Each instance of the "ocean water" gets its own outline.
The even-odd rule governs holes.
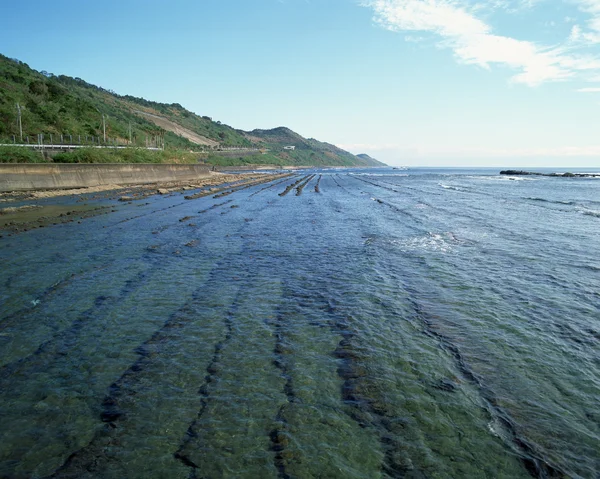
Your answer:
[[[281,181],[234,191],[228,196],[184,200],[182,195],[160,196],[128,205],[118,204],[112,214],[0,238],[0,477],[7,478],[269,478],[439,478],[600,477],[600,179],[498,176],[498,170],[381,169],[365,170],[315,170]]]

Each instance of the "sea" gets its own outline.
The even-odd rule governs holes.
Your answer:
[[[600,178],[567,178],[499,175],[499,169],[374,168],[305,170],[276,181],[188,200],[179,192],[126,203],[108,199],[89,200],[112,207],[113,213],[1,237],[0,242],[0,478],[600,478]]]

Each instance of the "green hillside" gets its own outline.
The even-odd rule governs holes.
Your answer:
[[[201,146],[155,124],[144,113],[166,118],[199,135],[225,146],[251,146],[244,136],[230,127],[213,121],[209,118],[195,115],[178,104],[163,104],[129,96],[122,96],[88,83],[81,79],[61,75],[57,76],[44,72],[40,73],[31,69],[25,64],[0,55],[0,139],[7,140],[13,136],[20,137],[17,121],[17,103],[21,106],[23,135],[24,139],[29,136],[31,142],[36,142],[38,133],[43,133],[49,141],[49,134],[73,137],[78,140],[79,136],[91,142],[91,137],[103,137],[103,115],[105,115],[107,137],[125,143],[129,142],[131,132],[132,145],[145,146],[147,138],[164,135],[166,144],[173,148],[192,148]]]
[[[0,55],[0,143],[21,143],[18,117],[20,108],[23,142],[37,143],[39,134],[43,134],[44,143],[78,143],[94,145],[115,144],[141,147],[165,144],[165,151],[155,153],[137,150],[139,154],[117,150],[89,150],[58,155],[53,161],[136,161],[194,161],[203,160],[220,164],[274,163],[284,165],[320,165],[368,166],[368,162],[334,146],[311,139],[306,139],[286,128],[245,132],[189,111],[179,104],[165,104],[116,93],[88,83],[81,79],[35,71],[25,63]],[[27,153],[15,154],[15,148],[4,149],[0,153],[0,161],[41,161],[39,155]],[[223,152],[228,148],[264,149],[260,151]],[[283,146],[295,146],[295,150],[285,150]],[[104,130],[108,139],[104,143]]]
[[[273,154],[285,160],[288,164],[297,165],[338,166],[383,166],[383,163],[369,161],[354,155],[331,144],[312,139],[307,139],[285,127],[280,127],[268,130],[258,129],[245,133],[247,138],[254,143],[267,149]],[[293,149],[286,149],[286,147],[293,147]]]
[[[356,156],[361,159],[365,161],[369,164],[369,166],[379,167],[383,166],[387,166],[386,164],[368,155],[369,154],[357,154]]]

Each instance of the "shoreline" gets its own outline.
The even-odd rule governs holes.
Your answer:
[[[22,164],[2,163],[0,167],[0,192],[8,192],[38,190],[71,189],[109,185],[149,184],[162,182],[193,181],[210,176],[214,169],[208,165],[170,164],[119,164],[115,163],[77,164],[44,163],[32,164]]]
[[[207,176],[191,180],[168,181],[140,184],[116,185],[102,185],[80,188],[19,191],[0,193],[0,238],[31,230],[65,223],[78,222],[90,217],[117,211],[120,205],[130,205],[157,195],[166,196],[181,194],[183,199],[212,195],[221,194],[292,175],[290,174],[245,173],[233,174],[212,172]]]

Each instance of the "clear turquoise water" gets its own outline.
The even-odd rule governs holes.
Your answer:
[[[446,477],[600,477],[600,179],[508,178],[487,170],[376,170],[316,171],[301,193],[278,194],[305,174],[268,188],[259,185],[219,199],[208,197],[186,202],[181,195],[150,198],[147,204],[119,205],[117,213],[0,239],[0,477],[202,478],[239,477],[441,478]]]

